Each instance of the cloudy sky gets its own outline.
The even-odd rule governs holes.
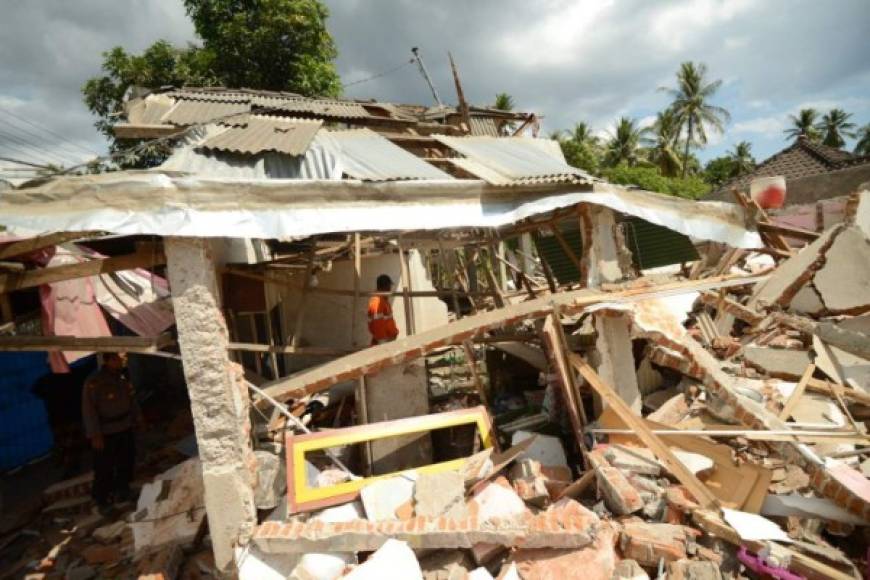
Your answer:
[[[721,154],[739,140],[749,140],[759,161],[787,145],[782,134],[788,115],[803,107],[844,107],[859,125],[870,122],[870,5],[864,0],[669,1],[625,0],[480,0],[472,2],[456,0],[326,0],[332,12],[328,25],[339,47],[338,69],[345,83],[352,83],[403,64],[410,56],[410,47],[419,46],[444,102],[456,102],[446,55],[449,49],[456,57],[469,101],[488,104],[500,90],[512,94],[519,108],[543,114],[545,131],[567,128],[584,119],[604,133],[621,114],[648,121],[668,100],[657,88],[671,84],[680,61],[693,60],[707,63],[711,77],[724,81],[716,102],[733,113],[727,130],[700,153],[703,160]],[[105,151],[105,144],[92,127],[93,120],[80,101],[80,85],[99,72],[102,51],[118,45],[137,52],[161,37],[179,45],[196,39],[180,0],[31,0],[7,3],[0,30],[0,154],[44,162],[68,162]],[[387,75],[348,87],[347,96],[416,103],[432,103],[428,88],[415,68],[407,65]]]

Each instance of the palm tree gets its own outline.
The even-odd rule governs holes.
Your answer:
[[[593,132],[590,125],[584,121],[582,121],[575,124],[570,136],[579,145],[593,147],[597,146],[599,142],[599,139]]]
[[[614,166],[624,163],[631,166],[635,165],[640,161],[639,148],[641,140],[646,132],[646,129],[638,127],[635,120],[627,117],[622,117],[617,121],[612,135],[606,146],[605,161],[608,165]]]
[[[837,148],[841,148],[845,145],[845,141],[844,137],[854,137],[855,135],[852,130],[856,125],[849,121],[851,114],[835,107],[823,116],[818,128],[823,134],[823,138],[822,143],[827,146]]]
[[[682,177],[685,177],[688,165],[690,147],[694,145],[704,145],[707,141],[707,130],[711,129],[721,133],[724,129],[724,125],[731,119],[727,110],[709,102],[722,84],[721,80],[706,82],[707,67],[702,63],[683,62],[677,73],[677,85],[676,89],[661,88],[672,96],[673,102],[671,106],[681,127],[684,131],[685,143],[683,157]]]
[[[794,139],[804,136],[811,141],[816,142],[820,139],[820,134],[817,127],[818,111],[812,108],[806,108],[799,111],[797,115],[789,115],[789,120],[792,126],[784,131],[787,137]]]
[[[658,113],[655,121],[649,131],[651,137],[644,138],[644,143],[649,149],[650,160],[658,167],[662,176],[673,177],[681,171],[683,165],[676,148],[680,132],[680,126],[674,111],[670,109]]]
[[[515,105],[514,101],[512,96],[505,92],[497,93],[493,107],[493,108],[505,111],[512,111]]]
[[[746,141],[741,141],[735,145],[733,150],[727,153],[727,156],[731,162],[732,166],[731,173],[731,177],[736,177],[751,172],[755,167],[755,160],[751,152],[751,144]]]
[[[854,153],[858,155],[870,155],[870,122],[858,130],[856,138],[858,140],[855,147]]]

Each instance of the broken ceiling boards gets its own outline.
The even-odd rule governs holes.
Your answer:
[[[374,482],[395,477],[398,473],[387,474],[364,479],[357,478],[327,487],[312,487],[309,483],[306,471],[306,454],[311,452],[410,434],[464,425],[475,425],[480,439],[484,447],[493,447],[493,442],[489,417],[484,407],[467,409],[333,430],[297,435],[287,434],[288,509],[290,513],[344,503],[357,497],[361,489]],[[466,459],[457,459],[415,468],[419,473],[460,469]]]

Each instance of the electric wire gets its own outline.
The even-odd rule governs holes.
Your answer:
[[[4,113],[17,119],[37,129],[45,132],[59,139],[76,147],[82,151],[90,155],[98,155],[96,151],[80,145],[76,142],[42,125],[17,114],[4,107],[0,107],[0,112]]]
[[[53,151],[50,151],[26,138],[10,133],[4,131],[0,131],[0,136],[20,145],[36,152],[35,158],[39,159],[41,155],[44,158],[55,158],[55,164],[59,162],[62,165],[67,165],[72,162]],[[7,126],[0,125],[6,129],[10,128],[7,124]]]
[[[414,64],[415,60],[413,58],[396,66],[362,79],[341,85],[345,88],[356,85],[387,76],[407,66]]]

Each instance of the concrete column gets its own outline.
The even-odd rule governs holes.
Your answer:
[[[593,315],[597,335],[596,348],[598,355],[598,364],[597,371],[604,381],[611,385],[621,397],[638,415],[641,411],[641,396],[638,386],[630,334],[631,321],[629,316],[624,314],[603,313]],[[587,283],[590,288],[600,288],[602,283],[620,281],[624,276],[624,253],[621,237],[618,233],[614,211],[600,206],[590,205],[581,224],[589,231],[584,232],[584,241],[588,241],[588,278]]]
[[[229,571],[232,565],[234,547],[247,542],[256,524],[254,493],[256,462],[250,443],[249,396],[240,367],[229,360],[227,355],[228,333],[222,312],[215,264],[207,240],[194,238],[165,238],[165,249],[185,378],[187,383],[203,474],[206,509],[216,565],[223,571]]]

